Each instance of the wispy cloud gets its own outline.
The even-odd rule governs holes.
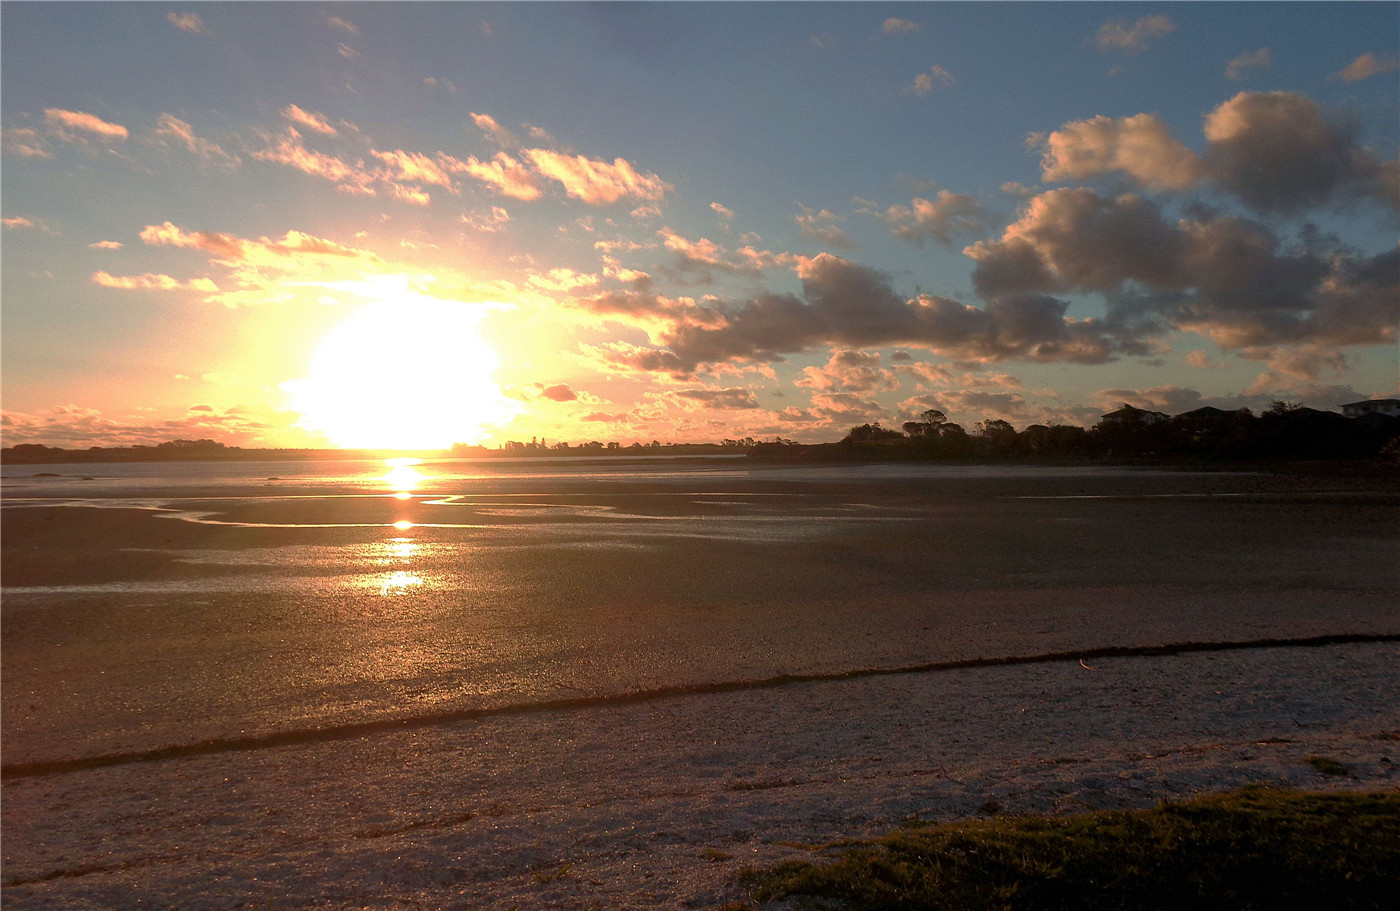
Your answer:
[[[106,121],[89,113],[53,108],[47,108],[44,113],[47,122],[59,138],[71,141],[75,136],[74,131],[95,136],[104,140],[123,141],[128,138],[129,132],[126,127]]]
[[[47,144],[38,131],[32,128],[4,128],[0,134],[3,138],[4,152],[24,158],[53,158],[52,153],[48,150]]]
[[[212,33],[203,20],[197,13],[189,12],[184,13],[170,12],[166,18],[174,27],[181,31],[193,34],[208,35]]]
[[[99,286],[125,290],[162,291],[191,290],[206,293],[216,293],[219,289],[213,281],[206,278],[199,278],[188,281],[181,281],[168,275],[148,273],[132,276],[114,276],[105,271],[98,271],[93,274],[92,281]]]
[[[290,122],[324,135],[335,136],[337,131],[322,114],[307,111],[294,104],[290,104],[279,111],[280,115]]]
[[[1332,80],[1339,80],[1349,83],[1364,80],[1376,75],[1400,69],[1400,58],[1393,54],[1386,54],[1378,55],[1368,52],[1360,55],[1341,71],[1328,78]]]
[[[519,147],[521,143],[517,136],[510,130],[500,124],[490,115],[478,113],[469,113],[472,120],[483,133],[495,143],[507,149],[514,149]]]
[[[327,25],[333,29],[340,30],[356,36],[360,35],[360,31],[358,27],[344,18],[337,16],[330,16],[327,20]]]
[[[901,90],[905,94],[911,94],[921,97],[929,96],[937,89],[946,88],[954,84],[955,78],[950,72],[940,65],[934,65],[928,72],[918,74],[912,84]]]
[[[1139,19],[1131,24],[1121,19],[1108,22],[1101,26],[1093,40],[1100,51],[1122,51],[1130,53],[1140,53],[1149,49],[1148,41],[1168,34],[1176,29],[1176,25],[1166,15],[1151,15]]]
[[[908,20],[892,17],[885,20],[882,27],[882,31],[886,34],[905,34],[917,32],[921,30],[922,26],[918,23]]]
[[[835,223],[845,219],[825,209],[818,211],[803,205],[801,214],[794,216],[802,237],[834,248],[846,250],[854,249],[856,245],[842,228]]]
[[[228,154],[218,143],[196,136],[191,125],[169,114],[162,113],[158,119],[158,126],[153,135],[163,141],[170,141],[178,144],[205,164],[217,167],[233,168],[239,165],[240,160],[236,155]]]
[[[1251,70],[1267,68],[1272,65],[1272,55],[1269,47],[1264,47],[1254,51],[1244,52],[1229,62],[1225,71],[1226,78],[1233,80],[1240,80]]]

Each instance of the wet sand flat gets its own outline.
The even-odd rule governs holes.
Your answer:
[[[180,497],[153,509],[7,503],[4,515],[5,904],[17,907],[232,907],[242,900],[341,906],[401,898],[426,905],[669,907],[733,896],[733,867],[824,839],[881,829],[914,812],[943,818],[972,813],[988,799],[1029,810],[1133,804],[1251,780],[1387,788],[1400,710],[1395,691],[1400,493],[1391,479],[1146,472],[939,479],[854,472],[749,472],[676,482],[503,481],[401,500],[379,496]],[[1246,643],[1344,635],[1367,640],[1080,661],[1073,654],[1184,643]],[[1302,760],[1323,750],[1353,764],[1356,778],[1321,780]],[[950,663],[1044,655],[1040,664],[949,668]]]

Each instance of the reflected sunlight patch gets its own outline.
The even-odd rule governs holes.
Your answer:
[[[423,580],[420,576],[404,571],[396,571],[381,579],[380,594],[386,597],[404,593],[423,584]]]
[[[479,443],[490,429],[512,418],[520,406],[505,396],[493,378],[500,359],[478,331],[485,306],[437,299],[408,289],[406,281],[382,279],[371,282],[346,283],[339,288],[373,299],[336,326],[322,339],[311,359],[309,375],[283,384],[293,408],[303,416],[297,425],[326,435],[337,447],[415,450],[447,448],[456,442]]]

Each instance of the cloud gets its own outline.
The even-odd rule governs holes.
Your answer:
[[[99,410],[66,403],[38,413],[6,412],[0,418],[6,444],[35,443],[71,448],[153,445],[176,439],[214,439],[226,444],[246,447],[287,445],[276,432],[289,429],[296,416],[289,414],[271,414],[240,406],[228,407],[221,412],[189,409],[179,418],[152,423],[136,422],[108,417]]]
[[[167,275],[149,273],[133,276],[114,276],[104,271],[98,271],[93,274],[92,279],[93,283],[105,287],[127,290],[192,290],[208,294],[217,293],[219,289],[213,281],[206,278],[200,278],[184,282]]]
[[[1357,143],[1354,127],[1329,120],[1317,103],[1304,95],[1287,92],[1242,92],[1213,109],[1204,120],[1205,152],[1200,156],[1171,136],[1156,115],[1146,114],[1115,120],[1102,116],[1068,124],[1041,139],[1043,178],[1048,181],[1081,180],[1117,171],[1147,188],[1181,190],[1208,184],[1235,197],[1257,212],[1284,215],[1365,198],[1392,209],[1400,205],[1400,164],[1382,161]]]
[[[921,25],[915,22],[898,18],[892,17],[885,20],[882,27],[882,31],[886,34],[905,34],[917,32],[921,30]]]
[[[935,65],[926,73],[921,73],[916,76],[912,84],[903,89],[902,93],[924,97],[930,94],[937,88],[945,88],[952,85],[955,81],[953,75],[942,66]]]
[[[240,164],[240,160],[237,156],[229,154],[215,142],[195,136],[191,125],[169,114],[162,113],[158,119],[158,126],[154,133],[157,138],[176,142],[205,164],[217,167],[233,168]]]
[[[1100,51],[1122,51],[1130,53],[1140,53],[1148,50],[1148,40],[1168,34],[1176,29],[1176,25],[1165,15],[1151,15],[1139,19],[1130,25],[1123,19],[1111,21],[1100,27],[1094,39],[1096,45]]]
[[[603,412],[592,412],[577,419],[584,422],[611,423],[632,423],[633,417],[628,413],[622,413],[610,414]]]
[[[629,349],[610,353],[634,369],[650,368],[680,377],[705,367],[767,363],[816,346],[867,348],[897,344],[916,345],[962,360],[999,360],[1015,358],[1036,361],[1104,362],[1123,352],[1140,353],[1146,349],[1131,339],[1118,339],[1095,320],[1066,320],[1066,302],[1043,296],[1027,295],[1001,297],[982,309],[925,294],[909,301],[898,296],[879,273],[826,252],[803,262],[798,271],[804,295],[766,293],[742,302],[670,300],[638,294],[623,297],[628,318],[636,325],[651,323],[655,349]],[[619,310],[616,294],[605,294],[578,304],[597,313]]]
[[[1355,129],[1329,121],[1315,101],[1303,95],[1286,92],[1256,93],[1242,92],[1213,110],[1205,119],[1204,134],[1209,144],[1204,158],[1214,181],[1258,211],[1290,213],[1326,204],[1345,194],[1370,195],[1393,208],[1400,204],[1400,199],[1388,198],[1381,183],[1386,166],[1355,142]]]
[[[1225,74],[1228,79],[1235,80],[1242,79],[1249,70],[1271,67],[1272,63],[1271,49],[1266,46],[1255,51],[1249,52],[1244,52],[1229,62],[1226,69]]]
[[[371,154],[387,165],[395,179],[441,186],[455,192],[455,188],[449,175],[442,165],[425,155],[401,150],[387,151],[371,150]],[[453,159],[450,164],[460,164]]]
[[[796,386],[820,390],[845,391],[868,394],[884,390],[898,389],[900,383],[898,375],[893,371],[880,366],[881,358],[877,352],[867,352],[851,349],[833,349],[826,364],[820,367],[810,366],[803,369],[803,376],[794,382]]]
[[[106,249],[111,250],[120,249],[124,246],[121,242],[104,240],[92,243],[87,246],[93,249]]]
[[[293,129],[287,134],[280,137],[275,145],[251,153],[255,159],[289,166],[308,174],[337,183],[342,190],[373,194],[374,175],[364,169],[362,165],[353,165],[337,157],[307,148],[301,141],[300,134]]]
[[[279,111],[280,115],[290,122],[324,135],[335,136],[337,131],[322,114],[307,111],[294,104],[290,104]]]
[[[645,200],[660,200],[672,187],[655,175],[637,171],[632,164],[621,158],[616,158],[612,164],[580,155],[571,156],[544,149],[524,149],[523,154],[534,166],[539,173],[562,184],[568,196],[579,199],[591,205],[606,205],[625,197],[632,197]]]
[[[1165,124],[1153,114],[1141,114],[1116,120],[1101,115],[1086,120],[1068,123],[1042,140],[1042,179],[1051,182],[1063,182],[1088,178],[1111,171],[1121,171],[1148,188],[1185,189],[1198,182],[1205,168],[1197,154],[1170,135]]]
[[[186,231],[168,221],[159,225],[148,225],[140,233],[141,240],[150,246],[169,246],[199,250],[210,255],[215,262],[230,266],[247,265],[287,271],[299,270],[310,264],[319,263],[354,264],[377,267],[383,263],[378,254],[341,245],[329,240],[291,229],[280,239],[274,240],[264,237],[254,241],[223,233],[202,231]]]
[[[52,154],[48,149],[43,137],[33,128],[4,128],[0,133],[3,138],[3,143],[5,151],[10,154],[25,158],[53,158]]]
[[[461,166],[461,170],[473,177],[496,188],[501,193],[516,199],[527,200],[538,199],[542,194],[540,177],[522,163],[505,152],[499,152],[488,162],[483,162],[474,157],[469,157]]]
[[[539,393],[539,397],[558,402],[563,402],[576,401],[580,396],[566,384],[558,384],[542,388]]]
[[[0,223],[6,229],[37,229],[41,226],[29,217],[19,216],[0,218]]]
[[[987,298],[1069,292],[1099,292],[1109,304],[1106,324],[1119,338],[1148,336],[1167,327],[1197,332],[1228,348],[1286,344],[1366,345],[1393,341],[1400,316],[1393,302],[1400,298],[1400,249],[1369,257],[1339,249],[1326,255],[1303,249],[1287,249],[1268,227],[1250,219],[1217,215],[1169,222],[1154,203],[1129,194],[1106,199],[1087,187],[1049,191],[1033,199],[999,241],[981,241],[963,251],[976,260],[972,284]]]
[[[486,136],[499,145],[507,149],[518,148],[521,144],[519,139],[512,131],[498,123],[494,118],[486,114],[471,113],[470,116],[476,125]]]
[[[457,90],[456,86],[450,79],[433,77],[428,77],[423,80],[423,84],[430,89],[439,89],[449,94],[455,94]]]
[[[833,223],[845,219],[826,210],[816,211],[799,203],[802,213],[794,217],[802,237],[838,249],[853,249],[855,244],[842,228]]]
[[[92,114],[53,108],[49,108],[44,111],[47,122],[59,138],[65,141],[73,141],[76,137],[75,131],[91,134],[105,140],[125,141],[129,134],[126,127],[105,121]]]
[[[693,408],[700,407],[710,409],[733,410],[747,410],[761,407],[750,388],[739,387],[718,389],[699,388],[670,391],[661,396],[682,407]]]
[[[711,202],[710,207],[720,218],[726,222],[732,222],[734,218],[734,212],[730,209],[717,202]]]
[[[954,234],[981,234],[993,223],[993,216],[973,197],[941,189],[932,201],[921,197],[914,198],[909,206],[894,205],[880,216],[890,227],[892,234],[921,246],[927,237],[948,245]]]
[[[1349,83],[1363,80],[1382,73],[1394,71],[1400,68],[1400,58],[1392,54],[1377,55],[1367,51],[1359,56],[1341,71],[1329,77],[1329,81],[1340,80]]]
[[[352,23],[338,16],[330,16],[327,20],[327,25],[333,29],[338,29],[355,36],[359,36],[360,32],[358,27]]]
[[[174,27],[181,31],[193,34],[207,35],[212,34],[198,14],[191,12],[184,13],[170,12],[166,18]]]
[[[580,288],[597,286],[599,282],[599,276],[579,273],[572,269],[562,267],[552,269],[545,275],[532,275],[528,278],[529,283],[548,291],[572,291]]]
[[[662,349],[635,345],[625,342],[609,342],[597,345],[581,343],[578,350],[584,357],[606,371],[640,374],[666,374],[678,379],[688,378],[694,375],[694,368],[685,364],[675,353]]]
[[[343,42],[337,46],[337,53],[343,58],[347,60],[355,60],[360,56],[358,51]]]

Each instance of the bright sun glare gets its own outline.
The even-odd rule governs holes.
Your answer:
[[[490,428],[511,418],[517,409],[492,379],[499,358],[479,333],[480,308],[404,291],[363,307],[332,329],[315,349],[308,377],[285,384],[294,408],[302,415],[301,427],[325,434],[337,447],[412,450],[446,448],[455,442],[478,443]]]

